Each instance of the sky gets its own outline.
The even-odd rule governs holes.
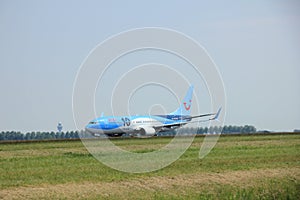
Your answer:
[[[223,79],[227,99],[225,124],[232,125],[254,125],[258,130],[290,131],[300,128],[300,17],[300,2],[296,0],[234,1],[78,1],[34,1],[0,0],[0,90],[1,94],[0,103],[0,130],[15,130],[23,132],[34,131],[55,131],[59,120],[63,123],[65,131],[75,129],[72,111],[72,97],[73,85],[79,68],[92,49],[111,36],[127,30],[146,27],[158,27],[172,29],[187,35],[192,38],[204,47],[217,66]],[[146,100],[137,94],[135,112],[143,112]],[[147,61],[147,51],[138,57],[140,62]],[[176,102],[165,107],[172,112],[176,107]],[[197,92],[205,91],[200,83],[196,84]],[[106,108],[100,105],[96,107],[99,114],[102,109],[107,113]],[[96,100],[101,98],[97,89]],[[183,97],[184,93],[180,91],[178,95]],[[160,58],[167,55],[159,54]]]

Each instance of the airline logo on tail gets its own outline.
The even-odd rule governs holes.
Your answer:
[[[186,111],[190,110],[191,106],[191,102],[193,101],[189,100],[189,106],[186,106],[187,103],[185,102],[183,103],[185,108],[185,110],[188,110]]]

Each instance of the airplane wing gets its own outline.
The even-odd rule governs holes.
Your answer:
[[[205,122],[213,120],[217,120],[220,114],[221,110],[221,108],[220,107],[217,113],[204,114],[195,116],[191,116],[183,119],[185,120],[183,121],[179,121],[174,123],[167,124],[156,126],[152,127],[156,129],[163,128],[179,127],[187,124],[188,123],[192,123]],[[186,120],[196,118],[205,117],[208,116],[215,116],[206,120],[190,121],[185,121]]]
[[[216,120],[218,118],[221,111],[221,108],[219,108],[217,112],[218,113],[201,114],[203,115],[191,116],[184,119],[190,119],[203,117],[210,116],[215,116],[212,118],[208,120]]]
[[[188,123],[185,121],[186,122],[181,121],[183,122],[179,122],[167,124],[155,126],[153,126],[153,128],[158,129],[164,128],[179,127],[184,125]]]

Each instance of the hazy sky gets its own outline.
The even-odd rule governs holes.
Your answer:
[[[22,1],[0,0],[0,90],[1,94],[0,103],[0,130],[19,130],[24,132],[35,130],[56,130],[57,121],[62,121],[65,130],[75,129],[72,114],[72,95],[73,85],[77,71],[88,54],[96,45],[112,35],[129,29],[145,27],[163,27],[179,31],[193,38],[199,43],[204,46],[218,67],[222,76],[226,90],[227,100],[227,114],[225,124],[234,124],[239,125],[250,124],[255,126],[259,129],[282,130],[292,130],[300,126],[300,1],[279,0],[261,1],[113,1]],[[144,102],[139,102],[141,108]]]

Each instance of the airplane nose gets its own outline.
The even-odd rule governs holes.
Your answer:
[[[103,131],[99,125],[100,125],[99,123],[95,124],[96,123],[89,123],[91,124],[87,124],[85,127],[85,132],[93,135],[98,134],[104,133],[103,132]]]
[[[86,126],[85,129],[85,131],[89,133],[93,133],[92,128],[91,128],[88,126]]]

